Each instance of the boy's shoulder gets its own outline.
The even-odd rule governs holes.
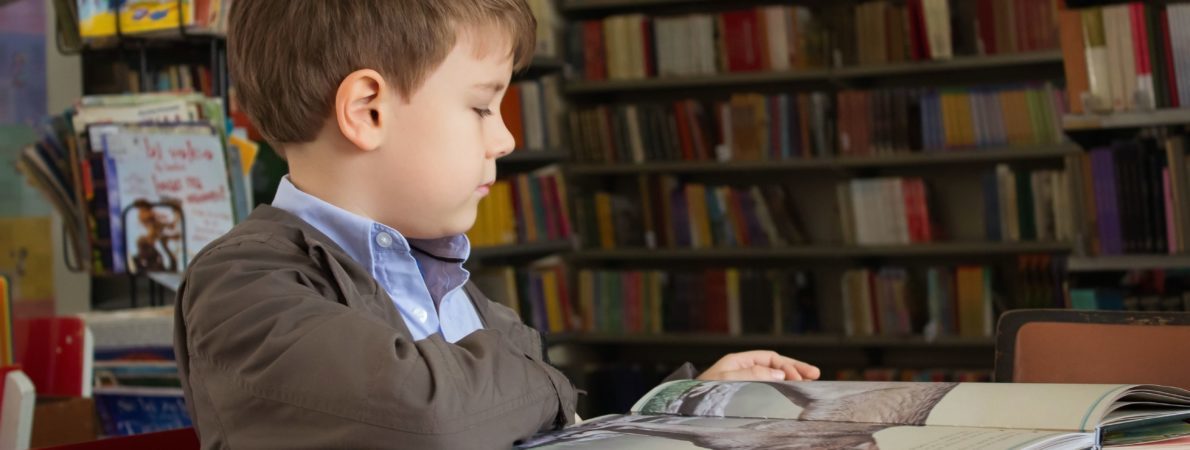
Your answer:
[[[221,236],[210,243],[195,256],[191,266],[202,264],[214,254],[228,252],[235,248],[249,247],[251,251],[300,255],[308,253],[306,248],[316,241],[320,244],[335,246],[333,241],[299,218],[283,210],[267,205],[260,205],[243,221]]]

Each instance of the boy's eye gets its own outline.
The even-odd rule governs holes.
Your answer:
[[[473,109],[481,118],[485,118],[492,115],[492,110],[487,108],[473,108]]]

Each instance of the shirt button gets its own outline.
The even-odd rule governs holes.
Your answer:
[[[391,235],[385,232],[380,232],[376,237],[376,243],[381,247],[385,248],[389,248],[393,243],[393,239]]]
[[[412,312],[414,316],[419,322],[424,323],[428,320],[428,314],[426,310],[421,308],[415,308]]]

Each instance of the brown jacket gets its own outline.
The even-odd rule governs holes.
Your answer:
[[[509,448],[516,440],[568,423],[574,416],[576,394],[568,379],[544,361],[539,333],[522,323],[513,311],[485,298],[472,284],[466,288],[485,327],[452,345],[438,334],[415,342],[388,295],[365,270],[323,234],[288,212],[262,205],[243,223],[204,249],[193,261],[179,290],[175,319],[175,349],[188,406],[204,449],[243,448],[373,448],[462,449]]]

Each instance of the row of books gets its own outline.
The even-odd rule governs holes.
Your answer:
[[[985,370],[928,369],[869,368],[868,368],[866,369],[845,369],[837,371],[832,379],[839,381],[868,381],[891,382],[990,382],[992,378],[992,372]]]
[[[77,21],[79,36],[84,39],[111,37],[120,33],[126,35],[143,35],[149,33],[177,30],[184,27],[189,32],[199,33],[222,34],[226,33],[228,16],[233,0],[133,0],[123,1],[101,0],[77,0],[68,10],[59,9],[59,15],[71,14]]]
[[[854,179],[836,186],[838,209],[846,243],[865,245],[926,243],[942,238],[940,230],[930,211],[929,198],[925,182],[920,178],[906,178],[889,177],[881,178]]]
[[[65,220],[69,250],[88,265],[92,273],[130,273],[183,270],[191,256],[248,214],[250,201],[247,176],[257,149],[251,142],[229,135],[221,101],[194,94],[139,94],[131,95],[85,97],[66,113],[48,119],[40,141],[24,149],[17,168],[41,191]]]
[[[1006,299],[1006,307],[1014,309],[1063,308],[1068,308],[1069,304],[1066,293],[1067,270],[1066,269],[1066,257],[1047,254],[1018,255],[1017,264],[1012,270],[1016,275],[1011,278],[1015,283],[1010,298]]]
[[[125,77],[127,81],[126,88],[121,91],[132,93],[151,92],[191,92],[200,93],[208,97],[214,96],[214,81],[210,68],[204,66],[181,64],[165,66],[159,70],[149,72],[143,75],[126,67]]]
[[[1187,170],[1185,154],[1185,139],[1182,135],[1163,139],[1148,138],[1116,142],[1110,146],[1091,149],[1082,159],[1082,191],[1085,215],[1092,236],[1091,249],[1098,255],[1116,255],[1128,253],[1182,253],[1187,251],[1187,239],[1190,235],[1190,212],[1186,206],[1186,195]]]
[[[561,240],[569,238],[573,232],[569,214],[569,199],[565,182],[558,166],[550,166],[527,174],[522,174],[498,181],[492,185],[488,196],[480,201],[476,224],[466,233],[473,246],[478,247]]]
[[[983,189],[985,209],[984,219],[988,241],[1017,242],[1021,241],[1070,242],[1074,239],[1069,178],[1064,170],[1038,170],[1032,171],[1016,170],[1005,164],[1001,164],[984,176]]]
[[[517,313],[526,323],[543,332],[556,333],[590,331],[586,326],[584,312],[576,301],[572,300],[571,281],[565,268],[555,256],[534,263],[527,267],[517,267],[505,266],[483,268],[473,273],[472,279],[481,290],[492,300],[510,308]]]
[[[698,332],[737,335],[801,334],[817,332],[821,330],[812,277],[808,272],[784,270],[756,270],[729,268],[700,271],[597,271],[585,270],[578,273],[577,296],[583,319],[582,331],[608,333],[683,333]]]
[[[1070,109],[1076,113],[1089,113],[1186,107],[1190,105],[1190,5],[1134,2],[1100,7],[1065,10],[1060,13],[1061,40],[1068,88],[1071,92]]]
[[[995,317],[993,313],[993,269],[985,266],[929,267],[923,275],[913,274],[906,268],[895,267],[849,270],[841,277],[845,334],[849,336],[904,336],[925,334],[935,336],[988,337],[992,335]]]
[[[698,183],[682,183],[672,176],[647,177],[641,176],[610,192],[601,191],[578,198],[576,213],[583,230],[584,247],[610,249],[622,247],[669,248],[752,247],[771,247],[805,244],[811,241],[801,224],[793,198],[785,187],[777,185],[743,187],[707,185]]]
[[[1190,311],[1190,273],[1180,269],[1171,270],[1143,270],[1131,271],[1122,276],[1118,274],[1082,274],[1071,282],[1069,307],[1076,309],[1173,312],[1182,311]]]
[[[839,92],[835,95],[819,92],[770,95],[736,94],[726,101],[705,103],[690,98],[666,104],[637,104],[603,105],[569,112],[571,139],[579,162],[638,163],[649,161],[745,161],[867,156],[910,152],[935,152],[985,148],[1032,147],[1061,144],[1065,139],[1060,123],[1065,104],[1063,91],[1048,85],[935,90],[897,89]]]
[[[537,79],[518,82],[510,85],[500,106],[501,117],[517,143],[517,148],[533,150],[558,149],[564,147],[566,112],[566,106],[560,92],[560,77],[556,75],[548,75]]]
[[[989,0],[912,0],[901,2],[879,0],[857,4],[845,3],[812,8],[803,6],[769,6],[681,16],[616,15],[597,20],[586,20],[570,28],[568,47],[576,71],[589,80],[690,76],[740,72],[806,70],[856,65],[876,65],[901,62],[946,59],[959,55],[983,55],[1046,50],[1058,48],[1053,0],[1018,0],[1009,2]]]

